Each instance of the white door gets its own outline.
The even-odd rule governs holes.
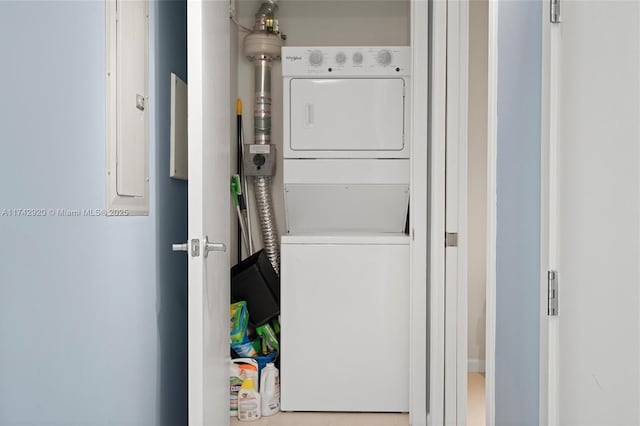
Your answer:
[[[561,1],[562,23],[551,25],[552,44],[557,41],[556,67],[559,89],[550,91],[551,101],[557,108],[557,133],[551,132],[552,195],[551,229],[558,229],[551,234],[550,263],[559,271],[559,315],[550,321],[551,350],[550,369],[558,372],[550,377],[549,423],[564,425],[640,425],[640,76],[640,1]]]
[[[445,224],[447,236],[445,243],[445,345],[444,372],[445,376],[444,393],[444,425],[466,425],[467,366],[467,222],[467,132],[468,66],[467,60],[468,54],[468,2],[447,1],[446,107],[446,179]]]
[[[230,260],[228,251],[213,251],[206,253],[205,240],[230,246],[230,211],[229,204],[231,104],[230,99],[230,33],[227,1],[189,1],[187,10],[188,28],[188,120],[189,142],[188,234],[190,240],[200,241],[200,254],[195,256],[189,252],[188,330],[189,422],[191,426],[211,425],[216,426],[229,424],[229,330],[228,325]]]

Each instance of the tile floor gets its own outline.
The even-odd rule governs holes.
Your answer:
[[[249,424],[257,426],[408,426],[409,422],[409,418],[408,414],[385,413],[324,413],[282,412],[270,417],[266,417],[254,422],[241,422],[236,419],[232,419],[231,426],[244,426]]]
[[[409,414],[381,413],[323,413],[281,412],[274,416],[263,418],[254,422],[241,422],[236,419],[231,419],[231,426],[244,426],[250,424],[257,426],[409,426]],[[484,426],[485,420],[484,389],[484,373],[470,373],[468,377],[468,426]]]
[[[467,426],[485,426],[485,377],[484,373],[468,373],[467,414]]]

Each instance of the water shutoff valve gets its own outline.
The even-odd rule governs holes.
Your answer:
[[[275,145],[267,145],[249,144],[245,146],[245,153],[243,161],[244,172],[246,176],[275,176],[276,150]]]

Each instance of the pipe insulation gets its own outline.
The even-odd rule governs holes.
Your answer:
[[[264,0],[257,13],[253,32],[246,36],[244,42],[245,54],[252,59],[254,67],[254,91],[255,95],[254,114],[254,145],[271,145],[271,113],[272,109],[271,84],[271,69],[273,60],[279,58],[282,39],[278,32],[277,21],[273,16],[277,8],[274,0]],[[255,176],[253,181],[257,212],[262,233],[264,250],[271,264],[278,275],[280,270],[280,255],[279,238],[272,201],[272,176]]]

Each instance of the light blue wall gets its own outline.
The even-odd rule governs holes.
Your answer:
[[[161,402],[172,399],[162,391],[180,381],[187,364],[181,354],[167,354],[166,346],[186,343],[186,322],[178,320],[187,303],[177,295],[172,302],[171,281],[175,287],[184,286],[185,268],[169,272],[161,263],[169,260],[168,253],[159,247],[171,238],[186,239],[180,231],[186,228],[184,219],[173,227],[167,224],[173,218],[184,218],[184,206],[172,207],[171,196],[182,204],[186,190],[184,183],[168,190],[166,157],[156,150],[155,134],[166,144],[166,129],[152,117],[150,152],[151,214],[147,217],[110,218],[100,217],[0,217],[0,425],[153,425],[161,423]],[[99,1],[67,2],[1,2],[0,7],[0,79],[3,83],[0,100],[0,210],[14,208],[103,208],[105,204],[105,4]],[[156,78],[154,73],[155,55],[151,52],[152,110]],[[174,399],[186,401],[184,387],[177,386]],[[172,360],[184,363],[175,374],[167,364]],[[151,14],[153,48],[156,10],[152,7]],[[158,59],[158,66],[165,68],[175,59]],[[173,318],[179,323],[176,330],[166,325]]]
[[[499,2],[498,83],[497,219],[496,401],[496,425],[539,425],[539,275],[540,243],[540,140],[541,42],[542,2],[529,0]]]

